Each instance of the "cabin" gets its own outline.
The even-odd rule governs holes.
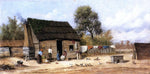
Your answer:
[[[29,51],[29,57],[35,57],[37,56],[40,49],[43,49],[43,54],[46,58],[48,53],[47,51],[49,51],[46,49],[51,48],[52,50],[52,58],[56,58],[57,53],[59,52],[60,55],[62,55],[64,50],[68,51],[67,52],[68,59],[69,58],[76,58],[76,51],[78,51],[80,46],[80,38],[77,34],[75,30],[72,28],[68,22],[54,21],[45,20],[30,18],[28,18],[26,24],[24,24],[24,33],[25,37],[24,42],[24,48],[23,50]]]
[[[135,46],[135,52],[134,53],[136,57],[134,58],[138,60],[143,60],[150,59],[150,43],[136,43],[134,44]]]

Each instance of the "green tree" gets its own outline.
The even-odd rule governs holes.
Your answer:
[[[98,39],[102,45],[111,45],[112,43],[112,41],[111,41],[113,37],[112,38],[111,30],[109,30],[105,32],[100,35],[100,37],[98,37]]]
[[[96,35],[92,40],[91,37],[88,35],[83,34],[83,36],[81,38],[80,44],[83,45],[111,45],[112,43],[112,41],[111,41],[113,37],[112,38],[111,30],[107,30],[109,31],[104,32],[99,35]]]
[[[17,24],[17,21],[15,16],[14,19],[13,19],[9,17],[8,16],[9,22],[6,26],[6,24],[4,24],[0,27],[1,29],[0,39],[3,40],[23,40],[24,38],[24,31],[22,23]]]
[[[74,16],[76,17],[74,19],[76,24],[77,24],[76,28],[77,27],[76,29],[78,34],[83,34],[81,32],[87,33],[91,33],[90,34],[93,40],[94,36],[95,35],[100,34],[102,31],[101,27],[101,23],[98,19],[98,15],[94,10],[93,12],[90,6],[81,6],[79,7],[78,8],[75,13]]]

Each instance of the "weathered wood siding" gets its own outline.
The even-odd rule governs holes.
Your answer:
[[[150,43],[135,43],[135,47],[137,55],[137,60],[139,60],[150,59]]]
[[[68,59],[69,58],[76,58],[76,51],[78,51],[80,46],[79,42],[77,41],[75,41],[63,40],[62,44],[63,48],[62,46],[64,52],[65,49],[67,52]],[[71,51],[70,52],[69,46],[72,45],[73,45],[73,49],[75,50]]]
[[[48,50],[51,46],[52,52],[52,58],[56,58],[57,51],[56,40],[49,40],[45,41],[40,41],[40,49],[43,49],[43,55],[47,57],[48,57]]]
[[[23,47],[13,47],[12,49],[11,47],[12,56],[19,57],[23,57]]]
[[[11,56],[16,57],[23,57],[23,47],[0,47],[0,57],[6,57],[7,55],[7,57]]]
[[[68,52],[69,50],[69,46],[72,45],[73,45],[75,51],[79,49],[80,45],[78,41],[75,41],[63,40],[62,45],[63,47],[63,51],[65,48]]]
[[[23,56],[23,52],[24,40],[2,40],[4,41],[0,41],[0,55],[1,57],[10,56],[17,56],[18,57]]]
[[[9,47],[0,47],[0,57],[3,57],[10,56]]]
[[[74,52],[78,50],[80,46],[78,41],[73,42],[68,40],[63,40],[62,43],[62,55],[63,53],[63,52],[66,48],[67,52],[68,58],[75,58],[76,56],[76,52]],[[40,41],[40,49],[43,49],[43,55],[46,57],[48,57],[48,50],[47,49],[51,47],[52,49],[52,58],[56,58],[57,54],[57,40],[48,40],[46,41]],[[73,45],[74,49],[73,51],[70,51],[69,48],[70,45]]]

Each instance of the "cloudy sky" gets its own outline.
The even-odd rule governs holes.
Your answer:
[[[98,13],[99,17],[99,19],[102,23],[102,27],[105,31],[106,30],[112,29],[113,41],[116,42],[123,40],[129,40],[133,42],[150,42],[150,9],[149,4],[150,6],[150,0],[0,0],[0,25],[2,25],[2,23],[8,23],[8,16],[11,17],[20,15],[25,19],[29,17],[43,19],[48,20],[63,21],[67,21],[72,25],[70,26],[75,27],[74,19],[74,15],[75,11],[79,6],[88,5],[96,12]]]

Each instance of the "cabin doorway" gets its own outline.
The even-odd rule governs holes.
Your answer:
[[[62,40],[57,40],[57,52],[59,52],[59,58],[62,54]]]

